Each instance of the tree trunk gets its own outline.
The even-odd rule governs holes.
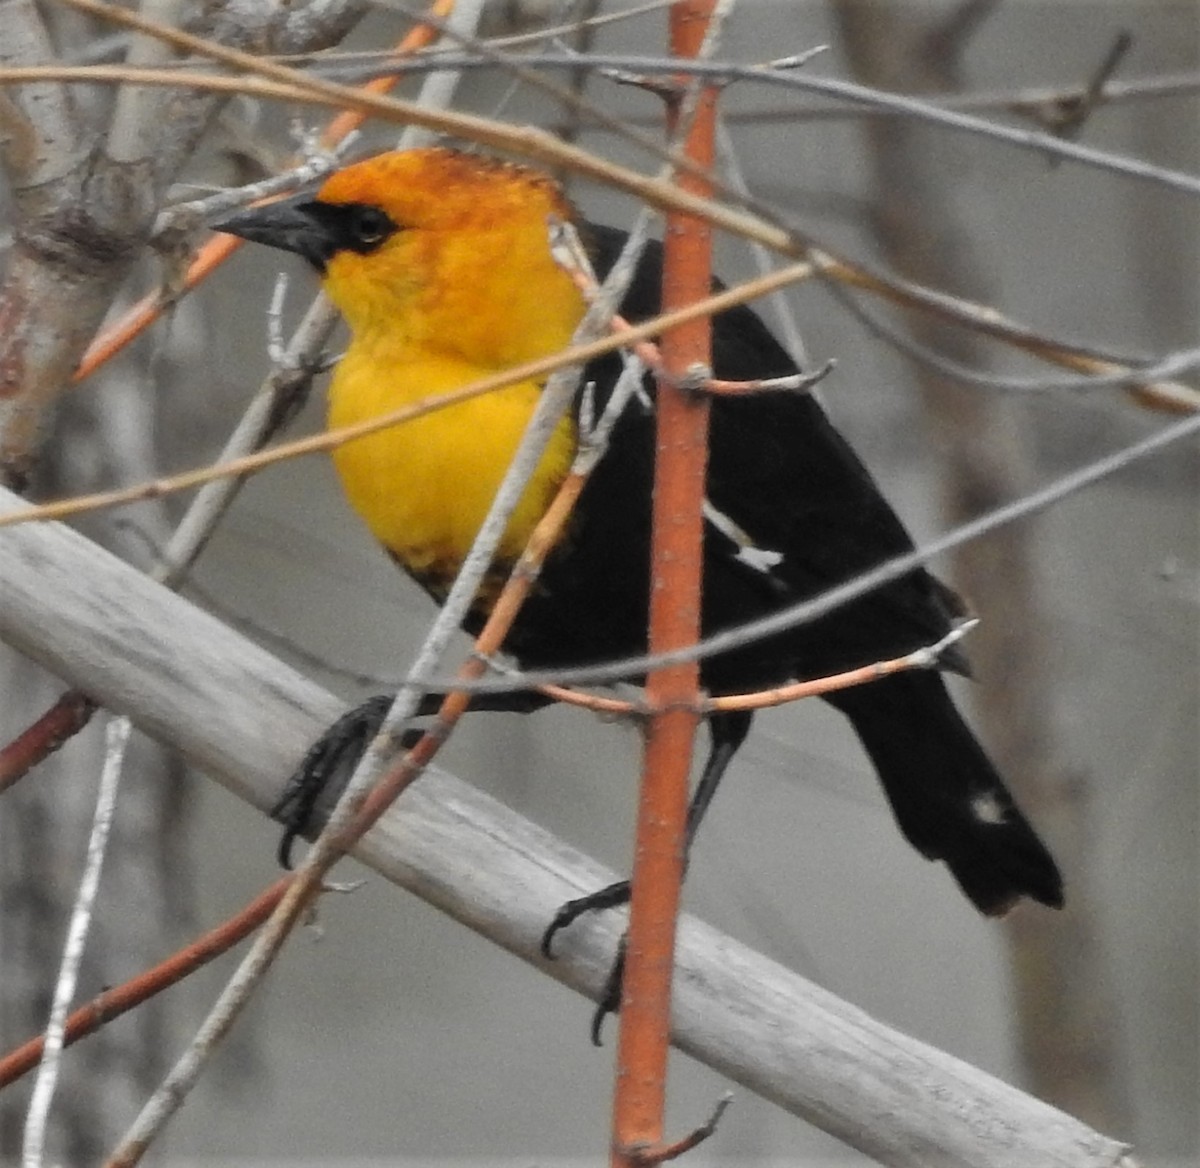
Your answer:
[[[1107,1131],[1127,1132],[1129,1115],[1120,1057],[1120,1029],[1099,934],[1090,879],[1088,777],[1065,758],[1056,721],[1055,678],[1044,649],[1054,641],[1038,595],[1033,524],[1025,522],[964,546],[953,557],[955,581],[983,618],[969,645],[978,681],[976,703],[985,741],[1039,831],[1044,834],[1067,879],[1067,906],[1061,913],[1026,905],[1006,918],[1021,1058],[1033,1093]],[[986,303],[1000,302],[985,273],[980,214],[956,181],[970,161],[961,139],[906,118],[864,119],[877,198],[874,234],[891,265],[909,279]],[[958,384],[923,365],[915,370],[931,435],[942,459],[942,507],[946,523],[959,523],[1019,496],[1030,482],[1022,451],[1032,448],[1033,431],[1022,403]],[[835,8],[851,66],[862,83],[893,91],[931,93],[958,90],[958,53],[963,37],[940,36],[950,11],[982,13],[983,6],[871,4],[842,0]],[[988,354],[972,335],[912,313],[905,323],[916,341],[962,364],[985,369]]]

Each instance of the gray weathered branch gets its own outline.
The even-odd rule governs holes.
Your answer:
[[[682,922],[674,1015],[674,1042],[697,1058],[864,1152],[892,1165],[994,1168],[1132,1168],[1124,1147],[1026,1094],[934,1048],[891,1030],[851,1005],[692,918]],[[30,525],[0,530],[0,637],[157,737],[178,747],[196,765],[261,809],[272,804],[282,780],[308,743],[339,709],[338,700],[215,620],[61,525]],[[502,805],[442,771],[427,773],[357,850],[362,860],[484,935],[589,996],[596,996],[607,972],[618,928],[610,914],[576,925],[562,940],[560,960],[547,964],[537,954],[541,932],[561,902],[611,880],[611,873]],[[0,491],[0,509],[22,506],[16,497]]]

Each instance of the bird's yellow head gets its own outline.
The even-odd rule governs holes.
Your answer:
[[[320,273],[326,290],[346,318],[357,340],[387,339],[388,343],[450,353],[476,364],[498,368],[541,356],[565,346],[583,312],[581,297],[549,255],[548,221],[551,216],[570,218],[573,212],[556,183],[539,171],[445,148],[429,148],[384,154],[335,172],[316,193],[246,211],[218,225],[219,229],[303,255]]]

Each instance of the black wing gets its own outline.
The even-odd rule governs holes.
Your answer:
[[[705,527],[704,631],[727,628],[818,593],[912,548],[912,541],[860,460],[810,395],[782,392],[713,399],[708,485],[711,521]],[[653,412],[637,401],[627,408],[609,449],[580,500],[570,534],[548,563],[539,588],[508,644],[526,665],[560,665],[642,652],[645,644],[649,520],[654,438]],[[964,610],[954,594],[924,571],[916,571],[816,623],[705,663],[705,683],[717,692],[775,684],[794,676],[813,676],[904,653],[942,637]],[[751,309],[739,306],[714,318],[714,373],[722,379],[749,380],[794,374],[797,368]],[[662,264],[661,244],[648,245],[621,310],[632,321],[658,313]],[[608,272],[626,237],[613,228],[589,227],[586,238],[599,274]],[[597,410],[602,408],[620,370],[619,359],[609,356],[590,365],[584,379],[593,382]]]

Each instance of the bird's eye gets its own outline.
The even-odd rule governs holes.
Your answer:
[[[352,228],[356,241],[363,245],[373,245],[380,242],[396,229],[392,221],[383,211],[370,207],[363,207],[358,209],[353,221]]]

